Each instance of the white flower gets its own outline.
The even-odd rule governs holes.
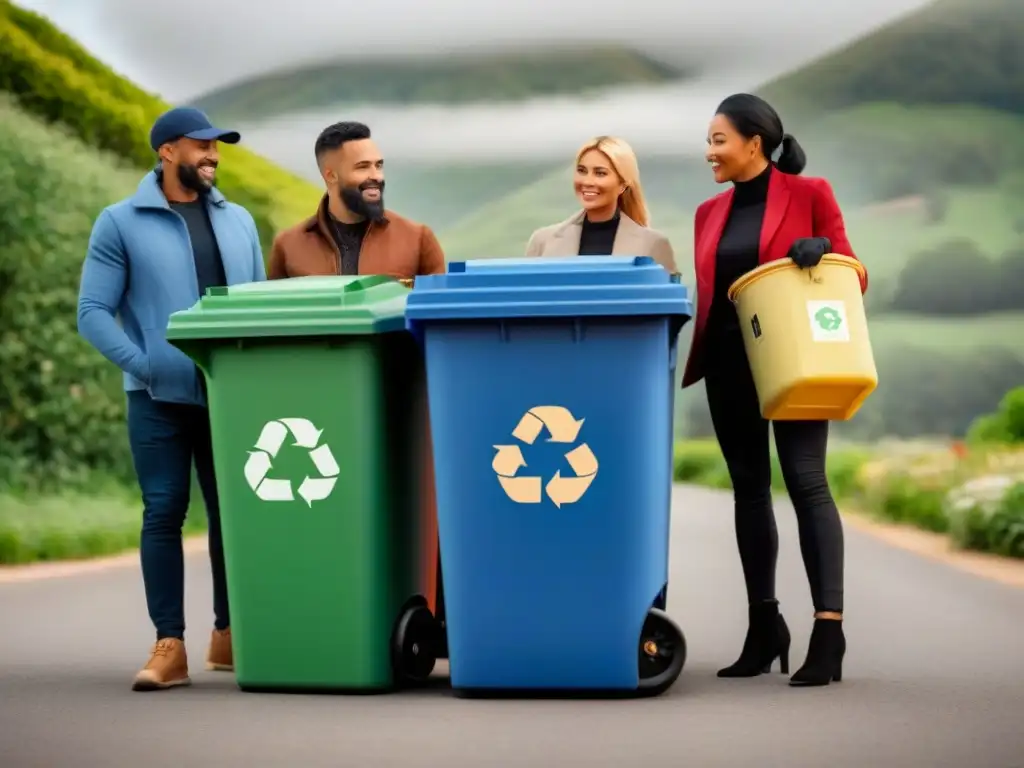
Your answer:
[[[986,475],[975,478],[954,489],[947,494],[946,502],[948,511],[952,513],[960,513],[977,508],[988,515],[996,511],[1010,489],[1016,484],[1024,481],[1024,474],[1018,475],[1002,475]]]

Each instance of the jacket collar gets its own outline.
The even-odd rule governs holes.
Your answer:
[[[138,208],[145,208],[171,210],[160,183],[160,173],[158,168],[154,168],[142,178],[131,200],[133,205]],[[222,207],[226,202],[226,197],[214,186],[206,196],[209,203],[217,207]]]

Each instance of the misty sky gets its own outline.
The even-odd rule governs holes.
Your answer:
[[[243,0],[176,0],[167,4],[143,0],[16,0],[19,4],[44,13],[104,61],[143,86],[171,100],[183,100],[251,74],[303,61],[374,54],[436,52],[469,45],[577,40],[618,41],[651,48],[676,60],[696,59],[720,73],[732,69],[763,72],[766,76],[786,70],[897,16],[926,4],[928,0],[729,0],[719,4],[704,0],[524,0],[490,3],[479,0],[377,0],[371,3],[342,3],[335,0],[289,0],[282,2]]]

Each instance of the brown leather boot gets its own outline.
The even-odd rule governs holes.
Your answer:
[[[182,640],[175,638],[165,638],[158,641],[154,646],[149,660],[143,669],[136,675],[133,686],[134,691],[153,691],[191,684],[188,669],[186,650]]]
[[[213,630],[206,660],[206,669],[214,671],[234,671],[232,641],[230,627],[223,630]]]

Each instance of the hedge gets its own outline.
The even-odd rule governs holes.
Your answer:
[[[120,373],[81,338],[76,329],[78,282],[86,245],[95,217],[105,205],[135,187],[138,174],[119,165],[118,158],[93,151],[65,131],[40,123],[0,96],[0,237],[5,245],[0,252],[0,379],[0,487],[82,488],[95,473],[126,481],[133,478],[124,425],[124,398]]]
[[[115,153],[143,171],[155,166],[156,158],[148,143],[149,128],[157,116],[171,106],[110,71],[43,18],[0,0],[0,91],[10,92],[24,109],[50,122],[65,125],[90,146]],[[274,232],[312,214],[321,193],[314,185],[237,146],[224,146],[217,184],[228,198],[248,208],[256,221],[265,250],[269,248]]]
[[[843,447],[831,451],[827,464],[828,479],[836,499],[848,509],[862,511],[881,519],[949,535],[957,547],[1024,559],[1024,450],[990,447],[972,453],[948,447],[893,452],[887,456],[885,450]],[[722,489],[731,489],[727,469],[717,444],[711,440],[678,443],[675,450],[674,479],[678,481]],[[786,493],[776,457],[772,456],[772,485],[775,492]]]

